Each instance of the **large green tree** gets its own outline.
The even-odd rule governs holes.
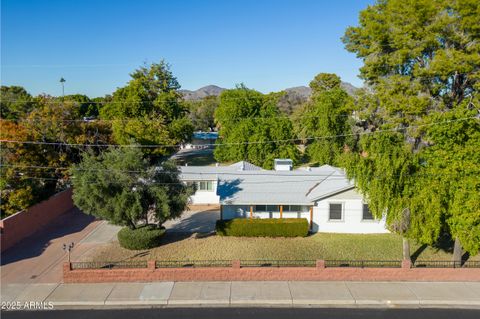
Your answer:
[[[23,87],[17,86],[1,86],[0,97],[0,118],[4,119],[15,120],[19,119],[26,116],[30,111],[34,109],[35,105],[33,98]]]
[[[107,101],[100,111],[100,119],[112,121],[113,135],[118,144],[129,144],[133,142],[145,145],[162,145],[162,146],[145,149],[154,154],[167,155],[174,151],[177,145],[190,139],[193,132],[193,127],[187,113],[187,109],[178,90],[180,85],[172,73],[168,64],[161,60],[161,62],[143,66],[131,73],[131,79],[126,86],[118,89],[113,93],[112,98]]]
[[[88,96],[80,94],[75,94],[69,95],[57,99],[60,101],[68,102],[74,104],[77,109],[78,107],[78,112],[80,116],[85,117],[97,117],[99,114],[99,107],[100,103],[98,103],[89,98]]]
[[[312,98],[301,108],[295,113],[294,118],[295,128],[299,137],[306,139],[306,151],[310,161],[322,164],[339,165],[338,159],[343,149],[346,139],[344,135],[347,129],[348,114],[352,113],[348,110],[351,106],[351,97],[340,86],[341,82],[339,77],[334,74],[320,73],[311,81],[310,86],[312,90]],[[313,137],[330,137],[328,138],[312,138]]]
[[[360,71],[369,88],[358,95],[356,102],[357,122],[353,131],[362,133],[356,142],[351,143],[346,158],[347,173],[354,178],[360,189],[366,194],[373,211],[378,216],[386,213],[389,227],[407,236],[429,244],[435,243],[444,232],[449,233],[455,240],[455,256],[457,261],[460,254],[460,241],[471,254],[478,253],[480,230],[480,216],[478,202],[479,179],[471,176],[478,176],[479,155],[473,150],[478,146],[479,120],[472,118],[477,114],[480,71],[480,29],[479,25],[480,3],[474,0],[443,1],[417,0],[382,0],[360,12],[359,26],[348,28],[343,39],[347,49],[363,59],[364,64]]]
[[[197,101],[190,101],[186,102],[188,106],[189,110],[189,116],[193,124],[195,130],[208,131],[213,131],[215,128],[215,116],[214,118],[215,111],[219,104],[219,97],[215,96],[208,96]]]
[[[3,143],[0,152],[2,166],[0,167],[1,205],[2,216],[14,213],[52,195],[68,186],[68,167],[80,160],[80,153],[87,148],[84,144],[91,144],[98,145],[98,147],[87,147],[98,152],[105,148],[100,146],[111,143],[110,124],[96,121],[83,121],[78,103],[70,100],[64,101],[48,96],[38,96],[33,99],[36,106],[29,114],[14,120],[0,120],[1,129],[0,136],[1,140],[16,141]],[[29,143],[33,141],[41,144]]]
[[[127,226],[133,229],[145,224],[156,224],[160,226],[167,220],[179,217],[186,208],[188,203],[188,199],[191,194],[191,188],[180,181],[178,168],[173,162],[165,162],[157,167],[151,166],[147,160],[143,158],[143,153],[137,148],[125,147],[111,149],[98,155],[88,153],[84,153],[82,161],[71,169],[74,193],[73,198],[75,205],[85,212],[119,225]]]
[[[278,94],[265,95],[240,85],[235,89],[222,92],[219,105],[215,113],[215,119],[220,129],[216,147],[214,153],[216,160],[223,162],[245,160],[265,168],[273,168],[274,158],[291,158],[295,163],[300,155],[292,137],[294,136],[293,127],[290,119],[281,114],[277,106]]]

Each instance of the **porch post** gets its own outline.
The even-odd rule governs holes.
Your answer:
[[[254,206],[250,205],[250,219],[253,218],[253,207]]]
[[[313,224],[313,206],[311,206],[310,209],[310,230],[312,230]]]
[[[283,217],[283,205],[280,205],[280,219],[284,218]]]

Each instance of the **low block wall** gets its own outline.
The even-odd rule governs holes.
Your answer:
[[[49,224],[60,215],[70,210],[74,207],[72,197],[72,189],[68,189],[59,193],[42,202],[8,217],[0,221],[1,237],[1,250],[2,252],[13,246],[14,244],[31,235],[43,227]]]
[[[268,268],[257,267],[239,268],[237,261],[232,261],[232,267],[210,268],[155,268],[155,261],[149,261],[148,268],[136,269],[78,269],[72,270],[69,263],[64,263],[63,278],[65,283],[94,283],[117,282],[187,281],[480,281],[480,268],[458,268],[454,269],[438,268],[357,268],[324,268],[322,261],[317,261],[317,267],[290,267]]]

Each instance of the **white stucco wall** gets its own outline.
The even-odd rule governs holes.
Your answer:
[[[312,232],[343,233],[386,233],[390,232],[385,227],[385,220],[363,220],[363,196],[354,190],[349,190],[316,202],[313,208],[313,223]],[[223,219],[246,218],[250,217],[250,205],[224,205],[222,209],[222,215]],[[343,205],[342,216],[342,220],[329,220],[329,203],[339,203]],[[310,223],[310,213],[307,211],[301,213],[299,217],[297,213],[283,212],[283,218],[306,218]],[[272,213],[258,212],[253,212],[253,218],[280,218],[279,212]]]
[[[195,194],[190,197],[190,203],[194,205],[199,204],[219,204],[220,200],[220,198],[217,194],[217,181],[213,181],[212,185],[213,189],[211,191],[199,190],[196,191]]]
[[[313,227],[312,231],[317,232],[344,233],[386,233],[390,232],[385,228],[385,220],[363,220],[363,196],[354,190],[349,190],[316,202],[313,211]],[[329,203],[340,203],[343,205],[342,220],[329,220]]]

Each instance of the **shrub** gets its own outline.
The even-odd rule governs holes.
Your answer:
[[[127,227],[122,228],[118,233],[117,237],[121,246],[128,249],[134,250],[154,248],[160,245],[161,238],[165,232],[165,228],[159,228],[155,225],[148,225],[134,229]]]
[[[217,234],[224,236],[257,237],[304,237],[308,234],[309,226],[307,219],[303,218],[268,219],[253,219],[237,218],[239,219],[225,220],[217,220],[216,227]]]

